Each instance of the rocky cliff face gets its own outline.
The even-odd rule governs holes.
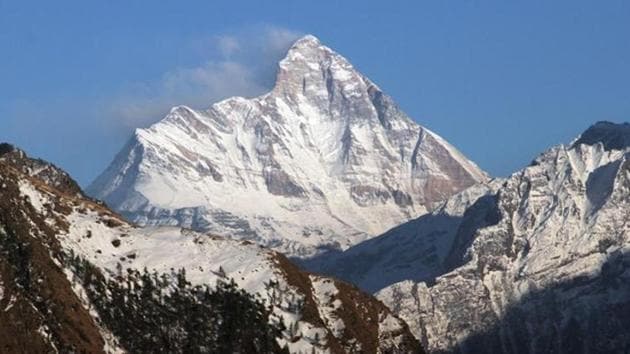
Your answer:
[[[178,225],[257,242],[293,256],[309,257],[330,249],[344,249],[433,208],[434,204],[475,183],[486,180],[484,172],[436,134],[416,124],[399,109],[392,99],[359,72],[343,57],[322,44],[314,36],[307,36],[295,42],[279,65],[275,86],[268,94],[252,99],[236,97],[214,104],[206,111],[198,111],[185,107],[175,107],[163,120],[147,129],[139,129],[109,167],[89,188],[89,192],[135,222],[150,225]]]
[[[276,339],[278,348],[285,347],[292,353],[305,352],[339,353],[352,352],[380,353],[393,352],[411,353],[422,352],[419,344],[411,334],[406,324],[394,315],[380,302],[350,285],[332,278],[302,272],[282,255],[245,241],[236,241],[173,227],[141,229],[129,224],[104,206],[75,193],[71,194],[56,189],[56,183],[49,178],[41,179],[27,167],[38,161],[29,159],[22,151],[20,155],[22,163],[0,161],[0,308],[0,327],[7,336],[0,336],[0,347],[7,352],[45,352],[49,351],[124,352],[126,348],[106,319],[117,314],[115,292],[106,290],[96,278],[120,283],[119,291],[129,284],[124,275],[148,269],[161,283],[173,276],[173,270],[184,268],[187,281],[193,286],[214,286],[219,281],[234,280],[239,287],[256,296],[270,308],[269,322],[282,329]],[[68,175],[57,169],[46,175]],[[109,304],[107,313],[100,312],[104,302]],[[145,337],[160,336],[161,333],[142,333]]]
[[[434,212],[339,254],[327,270],[377,293],[377,297],[408,322],[416,335],[433,352],[539,353],[543,352],[574,353],[626,352],[630,346],[628,332],[630,309],[630,179],[630,125],[600,122],[588,129],[570,145],[551,148],[533,161],[531,165],[507,178],[471,188],[453,197]]]

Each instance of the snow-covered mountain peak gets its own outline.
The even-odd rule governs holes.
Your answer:
[[[293,47],[306,46],[310,45],[317,46],[321,46],[321,43],[319,39],[315,36],[311,34],[307,34],[296,40],[292,46]]]
[[[212,105],[206,110],[196,110],[183,106],[174,107],[164,119],[148,128],[139,130],[111,165],[87,190],[139,224],[176,224],[239,238],[252,239],[291,255],[310,256],[328,249],[342,249],[425,212],[452,194],[487,178],[486,174],[442,138],[417,124],[402,111],[393,100],[355,69],[349,61],[311,36],[304,36],[293,45],[279,64],[276,84],[269,93],[254,98],[232,97]]]
[[[296,63],[301,61],[314,63],[325,58],[330,58],[330,56],[339,54],[334,53],[332,49],[322,44],[319,39],[312,35],[306,35],[297,40],[291,45],[286,54],[279,64],[281,66],[288,66],[293,63]]]
[[[298,59],[301,54],[302,59],[306,59],[313,56],[311,55],[316,52],[320,52],[320,54],[331,54],[334,52],[330,48],[325,45],[316,37],[312,35],[308,34],[296,40],[289,48],[285,56],[284,60],[281,60],[281,63],[285,61],[289,61],[292,59]]]
[[[31,159],[22,151],[7,144],[0,144],[0,292],[0,345],[4,352],[78,352],[101,353],[153,352],[160,348],[169,348],[169,352],[269,352],[306,353],[345,353],[358,351],[368,353],[418,353],[422,350],[405,323],[395,316],[380,302],[349,284],[327,277],[313,275],[300,270],[282,255],[249,242],[232,240],[175,227],[141,228],[129,224],[105,206],[83,196],[81,192],[71,193],[63,178],[70,178],[65,172],[44,161]],[[213,312],[196,295],[183,305],[184,287],[207,288],[210,292],[229,281],[261,302],[257,312],[261,321],[256,323],[241,318],[244,311],[230,312],[227,317]],[[211,334],[222,333],[217,329],[197,331],[188,325],[194,321],[236,323],[261,328],[267,325],[279,329],[270,334],[271,350],[254,345],[242,349],[209,347]],[[243,309],[249,307],[243,298],[229,295],[221,298]],[[142,296],[121,293],[133,290],[139,292],[143,287]],[[209,315],[209,320],[199,321],[200,311]],[[143,268],[145,275],[140,283],[135,280]],[[122,298],[139,300],[133,306]],[[168,302],[176,297],[180,307]],[[165,335],[165,327],[177,336]],[[146,140],[145,149],[153,149]],[[148,280],[149,271],[155,277]]]
[[[347,100],[355,104],[370,105],[372,97],[371,91],[380,92],[380,89],[356,70],[348,60],[328,47],[324,45],[314,36],[308,35],[295,42],[288,51],[285,57],[279,63],[276,82],[272,94],[282,98],[290,104],[307,104],[315,108],[334,104],[339,101]],[[339,114],[332,116],[339,119]]]

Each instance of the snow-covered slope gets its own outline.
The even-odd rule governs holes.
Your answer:
[[[131,225],[105,207],[79,194],[67,194],[56,189],[50,179],[40,179],[21,172],[21,168],[0,160],[0,241],[5,242],[19,229],[19,236],[28,241],[30,249],[37,249],[38,263],[26,267],[33,270],[28,276],[48,295],[49,289],[63,288],[66,304],[73,304],[76,318],[62,329],[57,323],[65,319],[33,306],[42,311],[43,323],[35,326],[41,333],[42,347],[33,346],[33,351],[46,351],[60,343],[66,345],[59,350],[82,349],[89,352],[122,350],[89,304],[85,291],[66,263],[66,254],[81,257],[97,267],[107,278],[114,279],[129,269],[154,271],[168,275],[174,270],[185,268],[187,279],[194,285],[214,285],[218,279],[234,279],[238,286],[257,295],[274,309],[272,321],[282,321],[287,328],[278,339],[279,345],[288,347],[291,353],[338,353],[362,351],[370,353],[391,352],[419,352],[420,348],[405,323],[393,315],[383,304],[352,286],[332,278],[312,275],[299,270],[282,255],[246,241],[232,240],[175,227],[161,227],[139,228]],[[13,282],[1,258],[0,263],[0,304],[8,311],[14,303],[47,296],[43,295],[26,295],[5,285]],[[0,242],[0,251],[8,250],[15,253],[7,256],[9,260],[21,254],[18,246],[5,247]],[[83,346],[77,345],[80,333],[91,335]],[[46,300],[42,306],[51,306],[52,300]],[[16,289],[27,287],[17,281]],[[27,164],[29,159],[22,153],[22,157]],[[25,344],[18,339],[16,346]],[[55,285],[49,284],[56,278]],[[18,310],[24,311],[25,304]],[[0,319],[7,315],[0,313]]]
[[[205,111],[196,111],[184,106],[176,107],[161,121],[146,129],[139,129],[102,175],[89,187],[88,192],[135,222],[147,225],[178,225],[241,239],[253,240],[292,256],[308,257],[329,249],[343,249],[383,232],[393,226],[424,213],[436,203],[477,182],[486,180],[485,173],[439,136],[415,123],[398,108],[391,98],[360,73],[344,58],[309,35],[298,40],[279,64],[275,86],[268,94],[252,99],[234,97],[215,104]]]
[[[506,179],[475,187],[455,196],[435,212],[349,250],[338,257],[331,271],[370,290],[379,290],[377,296],[408,323],[414,333],[431,352],[449,351],[497,353],[586,352],[626,352],[630,346],[630,217],[630,125],[600,122],[591,127],[569,146],[560,145],[543,153],[529,166]]]
[[[494,180],[486,184],[480,184],[472,186],[450,198],[432,212],[393,228],[381,235],[360,243],[344,251],[315,257],[304,263],[305,267],[326,274],[331,274],[339,278],[349,280],[364,290],[373,293],[402,280],[428,281],[445,272],[446,261],[457,238],[458,230],[466,231],[471,223],[486,222],[485,212],[479,217],[472,214],[486,203],[491,203],[492,199],[489,195],[500,186],[501,180]]]

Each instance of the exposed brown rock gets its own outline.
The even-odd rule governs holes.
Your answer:
[[[50,352],[54,347],[60,352],[73,352],[96,353],[103,352],[104,341],[95,322],[74,292],[62,269],[57,265],[61,258],[60,248],[55,236],[57,232],[35,212],[30,204],[22,198],[16,181],[20,178],[20,173],[5,162],[0,162],[0,230],[0,239],[2,256],[0,260],[0,278],[2,282],[3,294],[0,305],[6,311],[0,311],[0,351],[8,353],[37,353]]]
[[[332,353],[346,353],[348,348],[352,347],[355,340],[363,353],[424,353],[419,343],[413,336],[406,325],[397,335],[401,336],[402,348],[384,348],[379,345],[379,319],[383,316],[391,313],[389,309],[378,300],[360,290],[351,284],[331,279],[339,291],[336,297],[342,301],[343,305],[336,313],[343,321],[346,326],[342,338],[336,338],[329,329],[326,339]],[[314,297],[309,273],[301,270],[280,253],[276,253],[275,261],[287,282],[305,295],[302,320],[311,323],[316,326],[326,328],[324,322],[320,316]]]

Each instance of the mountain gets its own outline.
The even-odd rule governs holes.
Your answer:
[[[237,97],[227,99],[201,111],[182,106],[173,108],[164,119],[148,128],[138,130],[110,165],[88,188],[89,194],[106,201],[111,207],[134,222],[144,225],[177,225],[256,242],[292,256],[306,258],[331,250],[345,249],[432,209],[436,203],[476,183],[487,179],[486,174],[438,135],[412,121],[381,89],[360,73],[343,57],[309,34],[295,42],[279,65],[275,85],[269,93],[252,99]]]
[[[486,212],[485,205],[493,202],[492,192],[498,188],[502,180],[496,179],[489,182],[472,186],[450,198],[432,212],[397,226],[378,236],[351,247],[345,251],[327,254],[310,259],[305,263],[305,267],[324,274],[332,274],[341,279],[349,280],[364,290],[373,293],[400,281],[407,280],[431,282],[436,277],[447,272],[449,265],[447,261],[454,246],[454,240],[467,238],[462,234],[475,229],[479,223],[492,222],[494,215]]]
[[[408,322],[412,330],[430,352],[495,353],[607,353],[628,352],[630,344],[630,210],[630,125],[601,122],[589,128],[571,144],[553,147],[542,154],[527,167],[507,178],[472,187],[451,198],[432,213],[393,229],[383,235],[351,248],[331,261],[328,272],[361,285],[364,289],[372,291],[396,313]]]
[[[12,145],[5,143],[0,143],[0,161],[17,169],[24,174],[42,181],[61,192],[74,195],[85,197],[79,185],[71,178],[69,174],[56,166],[48,162],[41,159],[29,158],[25,152]]]
[[[379,301],[342,281],[301,271],[281,254],[244,241],[237,241],[174,227],[139,228],[124,221],[120,216],[68,186],[76,185],[68,174],[43,161],[31,159],[18,149],[4,145],[2,150],[17,154],[19,158],[0,157],[0,310],[0,347],[3,352],[154,352],[158,349],[169,352],[280,352],[283,347],[294,353],[329,352],[414,353],[422,351],[404,322],[396,317]]]

